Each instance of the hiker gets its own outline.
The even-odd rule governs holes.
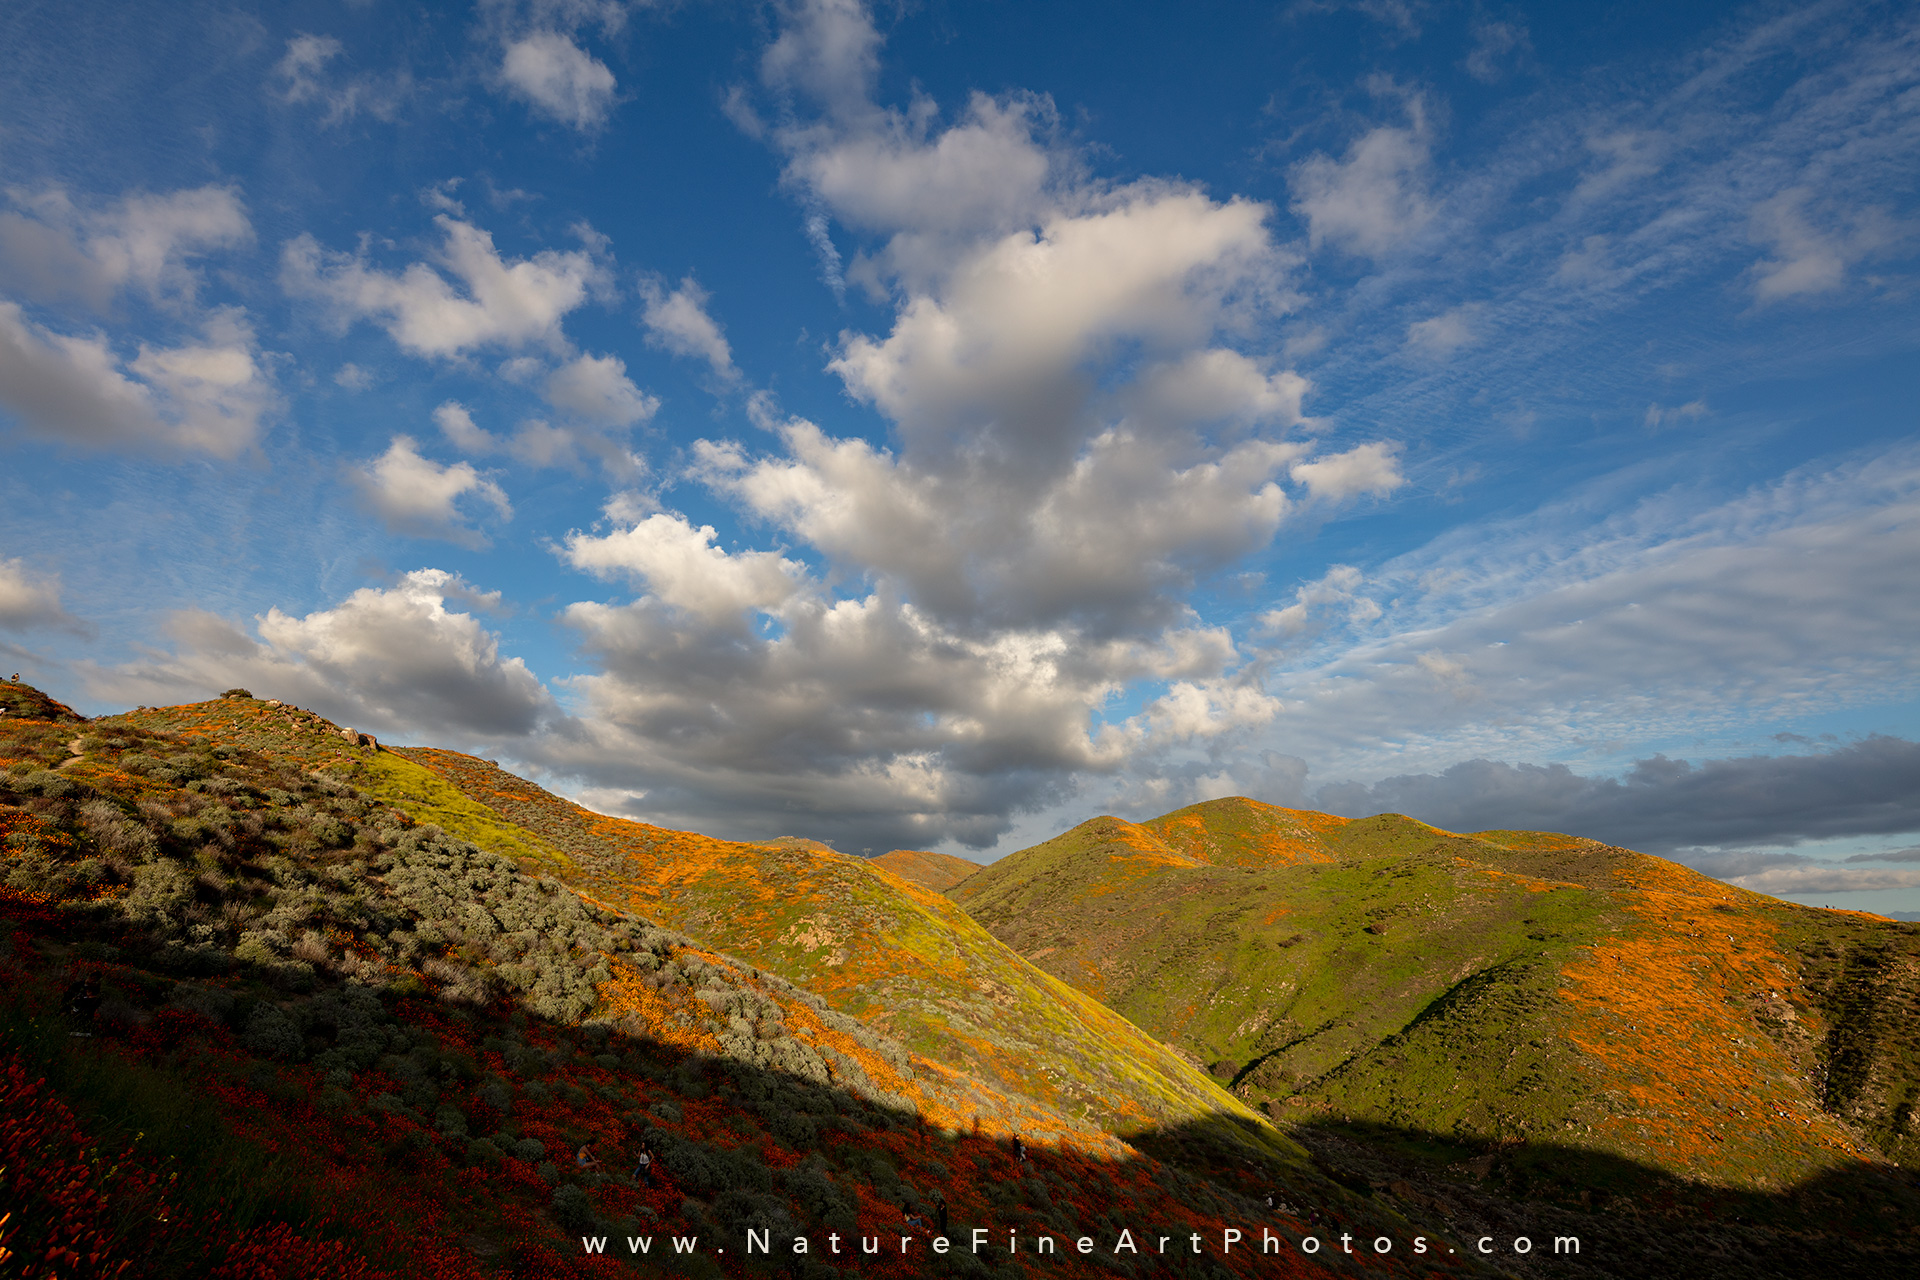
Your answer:
[[[633,1176],[636,1182],[643,1178],[650,1189],[657,1186],[654,1173],[654,1159],[650,1144],[642,1144]]]
[[[63,993],[62,1002],[63,1011],[84,1026],[91,1023],[102,1000],[97,976],[89,975],[70,982]],[[88,1038],[93,1034],[90,1030],[81,1029],[70,1032],[71,1037]]]
[[[1026,1147],[1020,1138],[1016,1134],[1013,1138],[1014,1152],[1018,1160],[1023,1164],[1028,1163],[1028,1157]]]
[[[1275,1194],[1270,1190],[1265,1195],[1265,1205],[1268,1212],[1272,1213],[1276,1211],[1277,1205]]]
[[[905,1224],[909,1230],[922,1231],[926,1230],[926,1224],[923,1218],[912,1210],[910,1201],[903,1200],[901,1207]]]
[[[935,1218],[939,1234],[944,1236],[948,1233],[949,1219],[949,1209],[942,1193],[935,1192]]]
[[[600,1161],[592,1155],[589,1144],[583,1144],[578,1150],[576,1157],[576,1165],[583,1170],[592,1170],[600,1166]]]

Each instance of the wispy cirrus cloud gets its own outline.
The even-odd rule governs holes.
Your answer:
[[[1602,347],[1630,331],[1657,345],[1680,304],[1695,323],[1722,323],[1755,308],[1773,323],[1742,327],[1724,347],[1686,362],[1687,376],[1701,389],[1760,360],[1798,369],[1842,347],[1891,349],[1900,339],[1861,313],[1834,314],[1839,301],[1898,297],[1912,274],[1916,236],[1886,194],[1920,177],[1920,123],[1901,105],[1916,88],[1920,27],[1910,16],[1829,3],[1730,24],[1718,40],[1686,57],[1632,68],[1633,93],[1581,82],[1545,83],[1527,93],[1501,143],[1463,154],[1459,140],[1404,116],[1401,94],[1371,94],[1373,122],[1346,126],[1349,143],[1299,160],[1290,172],[1293,209],[1310,242],[1338,251],[1320,265],[1349,268],[1366,285],[1310,297],[1306,317],[1341,340],[1327,343],[1304,367],[1337,402],[1343,420],[1400,423],[1474,412],[1483,442],[1507,436],[1511,418],[1565,403],[1617,403],[1623,421],[1642,413],[1647,399],[1625,389],[1637,379]],[[1380,379],[1381,361],[1470,331],[1472,370],[1438,359],[1413,377]],[[1470,330],[1433,314],[1434,297],[1472,299]]]
[[[269,82],[277,99],[291,105],[317,104],[324,107],[323,123],[329,127],[343,124],[363,115],[391,122],[417,90],[410,70],[403,66],[387,74],[366,73],[335,75],[330,68],[344,55],[344,44],[334,37],[301,33],[288,40],[285,52],[273,68]]]
[[[1554,757],[1573,744],[1638,741],[1897,696],[1920,685],[1907,638],[1920,622],[1910,567],[1920,560],[1920,460],[1905,449],[1829,469],[1810,468],[1717,505],[1674,491],[1594,524],[1577,494],[1519,521],[1473,524],[1367,573],[1341,569],[1337,591],[1304,593],[1284,614],[1288,636],[1313,635],[1304,650],[1285,635],[1271,652],[1268,685],[1289,703],[1287,736],[1272,740],[1272,749],[1299,754],[1287,741],[1311,741],[1322,772],[1394,772],[1393,759],[1436,771],[1469,758]],[[1421,657],[1435,653],[1450,665],[1447,679]]]

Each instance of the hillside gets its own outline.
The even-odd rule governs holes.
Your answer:
[[[544,871],[580,872],[601,850],[560,846],[434,790],[436,775],[296,708],[236,697],[101,718],[8,716],[0,725],[0,1195],[0,1258],[29,1275],[323,1277],[654,1274],[765,1274],[742,1248],[749,1229],[784,1239],[897,1231],[904,1203],[923,1213],[942,1197],[959,1231],[981,1223],[1032,1242],[1081,1230],[1220,1234],[1259,1222],[1298,1232],[1305,1210],[1271,1215],[1240,1186],[1193,1177],[1104,1136],[1041,1142],[1045,1123],[1025,1131],[1032,1158],[1016,1161],[1005,1136],[968,1123],[947,1128],[932,1105],[991,1092],[774,973],[575,891]],[[1289,1145],[1226,1108],[1138,1134],[1173,1150],[1289,1151]],[[1267,1185],[1375,1231],[1437,1233],[1301,1170]],[[957,1254],[931,1269],[956,1275],[1111,1275],[1112,1261]],[[576,1241],[593,1236],[704,1240],[684,1257],[588,1257]],[[433,800],[478,837],[517,841],[518,860],[407,814]],[[1355,1274],[1348,1260],[1295,1257],[1258,1274]],[[925,1275],[924,1232],[919,1256],[863,1260],[862,1274]],[[1198,1261],[1208,1274],[1255,1274],[1245,1250]],[[628,1173],[643,1142],[660,1161],[654,1181]],[[808,1256],[796,1274],[840,1275],[839,1264]],[[581,1169],[569,1157],[584,1142],[604,1163]],[[998,1117],[1045,1117],[1026,1097]],[[1092,1002],[1068,992],[1068,1031]],[[1064,1134],[1084,1119],[1053,1116],[1050,1131]],[[1036,1001],[1051,985],[1041,978],[1018,997]]]
[[[1103,1147],[1115,1135],[1140,1138],[1228,1115],[1239,1124],[1216,1130],[1228,1143],[1221,1153],[1163,1150],[1167,1157],[1241,1163],[1250,1157],[1306,1172],[1306,1156],[1188,1061],[1101,1004],[1023,960],[948,899],[864,859],[804,839],[742,845],[593,813],[476,758],[439,750],[398,748],[366,764],[361,785],[424,818],[442,822],[444,799],[420,800],[437,780],[560,852],[553,874],[596,901],[653,918],[807,988],[837,1010],[890,1035],[930,1063],[915,1099],[938,1124],[1071,1140]]]
[[[1918,1260],[1914,1187],[1902,1179],[1914,1078],[1914,931],[1870,918],[1788,908],[1627,851],[1538,832],[1457,836],[1390,815],[1358,822],[1225,800],[1136,825],[1105,817],[968,876],[947,898],[889,868],[801,838],[741,845],[592,813],[471,756],[381,745],[301,709],[243,695],[90,720],[17,685],[0,737],[0,1168],[0,1247],[18,1259],[119,1259],[122,1276],[275,1276],[767,1274],[772,1260],[743,1257],[744,1236],[883,1232],[943,1197],[956,1222],[1039,1237],[1276,1230],[1291,1251],[1135,1258],[1033,1254],[861,1259],[862,1275],[1890,1275]],[[704,1240],[673,1259],[588,1256],[577,1241],[593,1237]],[[1468,1240],[1582,1239],[1580,1257],[1478,1256]],[[1300,1253],[1301,1238],[1399,1240],[1389,1256]],[[832,1276],[853,1264],[812,1254],[790,1274]],[[628,1172],[643,1142],[660,1160],[653,1182]],[[606,1163],[582,1170],[567,1156],[584,1142]]]
[[[1909,1121],[1920,1078],[1920,929],[1877,918],[1803,908],[1721,884],[1671,862],[1573,837],[1501,830],[1459,836],[1393,814],[1353,821],[1233,799],[1204,803],[1140,825],[1103,817],[989,866],[954,888],[953,898],[1027,958],[1210,1065],[1216,1077],[1281,1120],[1320,1153],[1353,1163],[1473,1172],[1505,1191],[1589,1204],[1609,1194],[1783,1194],[1841,1174],[1863,1174],[1856,1223],[1920,1223],[1920,1200],[1902,1169],[1920,1169],[1920,1147]]]
[[[981,869],[980,864],[949,855],[923,851],[895,850],[872,859],[873,863],[908,881],[942,894]]]
[[[47,695],[37,688],[11,680],[0,680],[0,720],[10,717],[64,724],[83,722],[84,718],[70,708]]]

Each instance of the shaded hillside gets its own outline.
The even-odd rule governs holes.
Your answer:
[[[1920,1008],[1914,1001],[1920,930],[1875,918],[1806,909],[1731,887],[1666,861],[1572,837],[1511,831],[1459,837],[1392,814],[1354,822],[1233,799],[1202,804],[1141,825],[1103,817],[983,869],[952,892],[985,926],[1030,959],[1197,1057],[1239,1093],[1291,1123],[1434,1135],[1421,1149],[1430,1163],[1477,1162],[1485,1152],[1552,1141],[1563,1154],[1524,1181],[1549,1194],[1605,1191],[1610,1169],[1648,1169],[1703,1184],[1773,1191],[1856,1167],[1916,1160],[1911,1101],[1920,1089]],[[1901,1222],[1920,1221],[1920,1202],[1904,1178],[1885,1177],[1878,1200]]]
[[[981,869],[980,864],[962,858],[925,851],[895,850],[872,859],[873,863],[907,880],[938,893],[943,893]]]
[[[1107,1150],[1111,1135],[1145,1134],[1224,1113],[1252,1119],[1254,1113],[1188,1061],[1093,999],[1026,963],[948,899],[866,860],[801,839],[742,845],[593,813],[474,757],[438,750],[399,748],[366,765],[362,784],[422,817],[439,821],[438,811],[407,799],[431,785],[408,770],[436,778],[564,855],[554,874],[599,901],[653,918],[804,986],[838,1010],[896,1038],[928,1065],[909,1093],[932,1121],[947,1126],[1066,1138]],[[1217,1154],[1233,1165],[1251,1157],[1305,1169],[1305,1153],[1263,1124],[1232,1131],[1235,1150]],[[1166,1155],[1192,1160],[1215,1159],[1202,1153],[1167,1151]]]
[[[77,740],[69,723],[10,716],[0,730],[0,1258],[21,1274],[336,1278],[611,1275],[627,1265],[580,1251],[582,1234],[657,1239],[639,1274],[766,1274],[743,1254],[748,1229],[792,1235],[897,1236],[904,1203],[926,1213],[940,1193],[959,1232],[980,1224],[1027,1239],[1121,1230],[1218,1239],[1227,1226],[1301,1232],[1305,1210],[1270,1215],[1246,1192],[1266,1184],[1368,1231],[1443,1238],[1433,1227],[1277,1166],[1245,1170],[1248,1187],[1209,1183],[1124,1150],[1107,1159],[1092,1144],[1036,1144],[1025,1162],[994,1136],[932,1127],[914,1102],[916,1059],[896,1041],[776,976],[582,896],[433,825],[422,824],[344,780],[384,755],[281,708],[235,699],[92,720]],[[930,1270],[959,1275],[1165,1274],[1165,1270],[1058,1253],[1046,1258],[956,1254]],[[1187,1129],[1144,1136],[1175,1148],[1256,1148],[1272,1140],[1244,1117],[1197,1115]],[[1209,1254],[1192,1274],[1359,1274],[1346,1259]],[[862,1261],[861,1274],[926,1275],[925,1232],[916,1232],[917,1255]],[[642,1141],[660,1157],[657,1184],[629,1176]],[[705,1241],[696,1253],[661,1259],[674,1235]],[[582,1170],[569,1157],[585,1142],[603,1165]],[[840,1268],[810,1257],[796,1274],[834,1275]]]

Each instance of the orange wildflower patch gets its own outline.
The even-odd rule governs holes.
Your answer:
[[[1286,809],[1237,796],[1198,804],[1152,820],[1141,826],[1178,852],[1210,865],[1249,868],[1331,863],[1336,856],[1324,837],[1345,825],[1349,820],[1311,811]]]
[[[1512,882],[1532,893],[1547,892],[1561,888],[1578,889],[1582,887],[1568,882],[1547,880],[1517,872],[1489,866],[1466,858],[1457,857],[1453,860],[1457,866],[1482,874],[1497,881]]]
[[[29,841],[37,842],[50,850],[64,853],[80,847],[78,841],[72,836],[29,811],[11,807],[0,808],[0,851],[16,856],[23,851]]]
[[[145,731],[175,734],[189,740],[209,740],[254,752],[270,761],[295,765],[304,770],[327,768],[349,769],[371,750],[351,745],[340,735],[340,727],[316,714],[287,706],[271,707],[264,700],[218,699],[169,707],[142,708],[94,722],[104,731],[119,723]]]
[[[964,859],[923,851],[895,850],[871,859],[872,864],[937,892],[943,892],[980,869],[979,865]]]
[[[707,1010],[696,1001],[671,1002],[647,982],[644,976],[627,961],[616,959],[611,965],[613,979],[596,987],[596,992],[604,1010],[617,1017],[632,1017],[644,1026],[648,1035],[661,1042],[683,1050],[718,1056],[721,1051],[717,1036],[702,1021],[712,1021],[710,1012],[704,1020],[699,1015]]]
[[[1615,898],[1638,925],[1597,943],[1586,957],[1565,965],[1560,994],[1575,1015],[1567,1037],[1593,1061],[1596,1087],[1612,1094],[1612,1111],[1593,1125],[1596,1136],[1625,1152],[1700,1179],[1757,1187],[1783,1187],[1860,1154],[1839,1124],[1823,1112],[1809,1090],[1803,1059],[1759,1025],[1754,1010],[1770,999],[1787,1009],[1776,993],[1789,984],[1788,958],[1777,948],[1773,926],[1747,907],[1756,897],[1661,859],[1636,856],[1617,873],[1628,887]],[[1823,1032],[1809,1011],[1791,1011],[1813,1037]]]

